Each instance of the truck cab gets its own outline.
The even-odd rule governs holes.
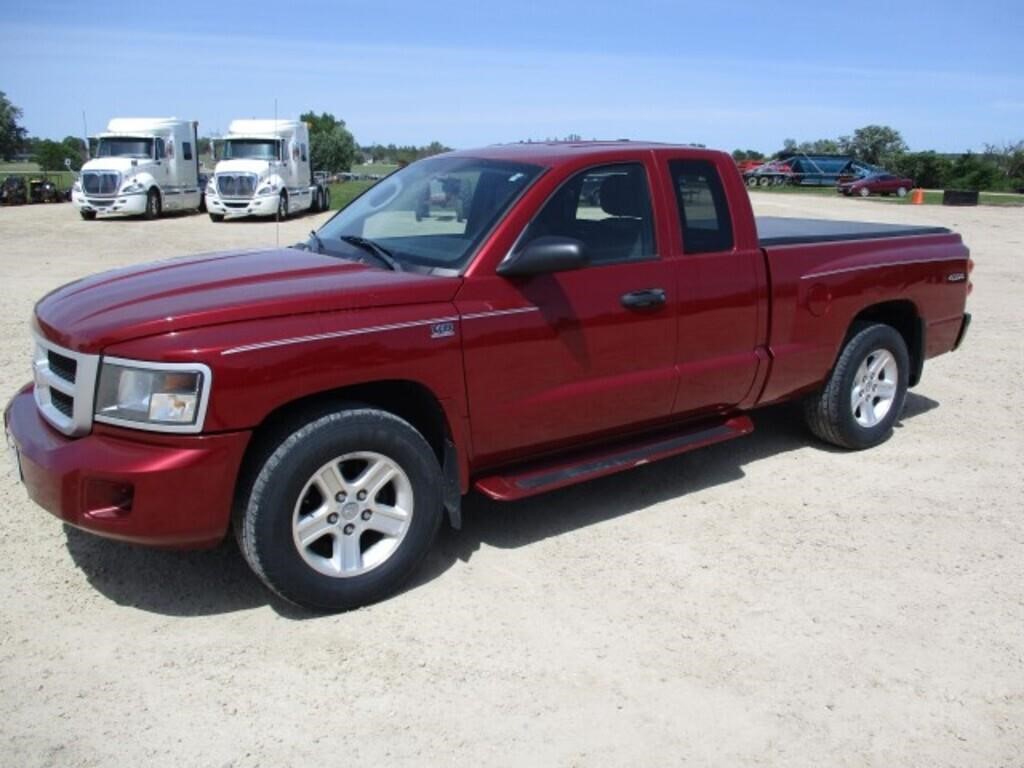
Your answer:
[[[317,181],[312,177],[308,127],[304,122],[292,120],[253,119],[232,121],[228,133],[220,142],[219,161],[206,189],[206,204],[211,220],[219,222],[225,219],[252,216],[286,218],[291,214],[307,211],[317,212],[329,208],[329,194],[326,184]]]
[[[198,182],[199,165],[197,143],[197,122],[168,118],[115,118],[109,122],[107,130],[94,138],[96,142],[95,156],[84,165],[72,191],[72,201],[83,219],[92,220],[98,216],[131,216],[142,215],[149,219],[159,218],[164,211],[199,210],[202,197]]]

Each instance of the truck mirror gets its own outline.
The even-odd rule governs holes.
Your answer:
[[[497,273],[505,277],[534,275],[579,269],[587,265],[589,261],[582,242],[573,238],[557,236],[543,236],[530,241],[523,249],[508,256],[497,268]]]

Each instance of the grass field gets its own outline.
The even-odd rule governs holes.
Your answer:
[[[353,199],[364,191],[378,182],[367,180],[361,181],[352,181],[341,183],[330,184],[331,200],[331,209],[335,210],[343,208],[349,204]]]

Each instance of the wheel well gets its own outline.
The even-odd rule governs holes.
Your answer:
[[[408,422],[423,435],[442,463],[444,459],[445,442],[451,434],[443,411],[434,395],[423,385],[411,381],[393,380],[351,386],[314,394],[283,405],[269,414],[255,430],[252,444],[265,442],[310,420],[347,404],[367,406],[392,413]]]
[[[909,385],[914,386],[919,382],[923,367],[925,352],[925,326],[913,303],[908,300],[879,303],[864,309],[854,318],[847,334],[847,340],[853,335],[855,326],[867,323],[881,323],[891,326],[901,334],[907,347],[910,358],[911,367]]]

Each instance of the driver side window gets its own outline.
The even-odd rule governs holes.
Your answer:
[[[582,242],[590,264],[605,264],[654,258],[656,254],[652,211],[646,173],[643,164],[626,163],[593,167],[575,175],[559,188],[527,227],[520,241],[520,249],[538,237],[553,236],[568,237]]]

